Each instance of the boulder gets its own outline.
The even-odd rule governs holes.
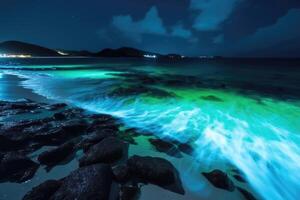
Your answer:
[[[235,189],[234,183],[230,180],[230,179],[227,174],[223,172],[220,170],[214,170],[208,173],[202,173],[205,178],[213,185],[218,188],[233,192]]]
[[[70,139],[77,137],[79,135],[84,134],[87,127],[87,124],[85,120],[77,119],[73,119],[75,120],[70,120],[66,122],[61,123],[57,123],[53,125],[56,128],[53,128],[48,131],[43,131],[39,132],[32,136],[32,137],[34,141],[46,144],[61,144],[65,142]]]
[[[23,197],[23,200],[49,200],[54,193],[58,190],[61,185],[61,181],[53,180],[49,180],[35,187],[30,191]]]
[[[112,169],[114,180],[116,180],[118,182],[123,183],[127,182],[130,178],[130,174],[129,169],[127,165],[118,165],[112,168]]]
[[[80,142],[79,147],[83,149],[85,153],[87,151],[88,151],[89,148],[94,145],[100,142],[104,139],[108,137],[115,137],[116,135],[115,131],[110,129],[98,129],[100,130],[96,130],[92,133],[88,135]]]
[[[244,183],[246,183],[246,181],[243,176],[242,176],[238,174],[232,176],[238,181]]]
[[[1,159],[0,166],[0,182],[8,182],[6,181],[12,182],[16,182],[18,183],[26,181],[32,178],[34,175],[39,166],[39,165],[28,158],[24,155],[20,153],[14,152],[8,152],[10,153],[3,154]]]
[[[120,140],[116,138],[112,137],[109,137],[102,140],[102,141],[91,147],[85,155],[85,156],[80,159],[80,166],[84,166],[93,164],[98,163],[113,163],[117,161],[123,157],[125,151],[126,145]]]
[[[74,151],[74,146],[76,145],[72,142],[67,142],[67,143],[48,151],[46,151],[42,153],[38,156],[38,161],[42,164],[50,166],[53,166],[63,161],[69,157]]]
[[[182,152],[189,155],[192,155],[194,151],[193,147],[187,143],[181,143],[179,144],[178,145],[178,149]]]
[[[15,141],[8,138],[6,136],[0,135],[0,151],[6,151],[15,150],[19,148],[22,143],[23,142],[18,141]]]
[[[54,120],[65,120],[67,118],[65,114],[63,113],[55,113],[53,116]]]
[[[149,142],[154,146],[157,151],[166,153],[167,154],[171,156],[178,157],[182,157],[182,156],[180,152],[175,145],[170,142],[165,141],[160,139],[149,139]]]
[[[138,200],[140,196],[140,194],[141,192],[139,187],[138,186],[128,185],[124,185],[120,187],[120,198],[118,199],[123,200]]]
[[[95,200],[105,200],[109,199],[109,197],[112,181],[112,175],[110,165],[97,164],[96,165],[92,165],[80,168],[74,171],[68,176],[62,180],[62,183],[58,190],[52,195],[51,200],[59,200],[64,199],[69,200],[73,199],[88,200],[92,199]]]
[[[57,110],[67,107],[67,104],[63,103],[56,103],[58,104],[54,104],[47,106],[48,109],[53,111],[56,110]]]
[[[140,180],[140,182],[146,183],[150,183],[155,184],[164,188],[180,194],[184,194],[184,190],[182,187],[181,181],[178,173],[174,166],[168,161],[162,158],[154,157],[148,157],[150,156],[143,157],[135,155],[127,160],[127,165],[132,176],[133,176]]]
[[[244,189],[239,187],[237,187],[237,188],[245,198],[247,200],[256,200],[256,199],[251,193]]]

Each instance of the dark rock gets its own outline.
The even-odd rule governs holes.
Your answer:
[[[184,194],[184,193],[178,173],[174,166],[168,161],[162,158],[154,157],[145,157],[137,156],[135,155],[128,159],[127,164],[129,168],[131,175],[141,180],[141,182],[150,183],[158,185],[164,188],[180,194]]]
[[[218,97],[217,97],[213,95],[210,95],[206,96],[200,97],[204,100],[218,102],[223,102],[223,100]]]
[[[0,151],[6,151],[15,150],[19,148],[22,143],[21,141],[15,141],[8,138],[6,136],[0,135]]]
[[[155,145],[156,150],[160,152],[163,152],[169,155],[177,157],[182,157],[182,156],[175,145],[169,142],[159,139],[149,139],[149,141],[154,147]]]
[[[114,177],[114,179],[118,182],[123,183],[128,181],[130,177],[130,174],[129,169],[127,165],[118,165],[114,167],[113,166],[112,170]]]
[[[235,188],[234,184],[225,173],[219,170],[213,170],[212,172],[206,173],[202,173],[207,180],[213,185],[218,188],[230,191],[234,191]]]
[[[9,152],[1,156],[2,158],[0,164],[0,182],[5,182],[7,181],[20,183],[30,179],[31,178],[32,178],[38,168],[39,165],[20,153],[13,152]]]
[[[121,185],[120,192],[120,200],[135,200],[139,199],[140,195],[141,192],[139,187],[137,186],[127,185],[123,185],[122,187]]]
[[[67,158],[74,152],[74,148],[75,144],[72,142],[68,142],[58,147],[48,151],[46,151],[42,153],[38,156],[38,161],[42,164],[50,166],[53,166],[63,161]]]
[[[232,176],[238,181],[244,183],[246,183],[246,180],[240,175],[236,175],[238,174]]]
[[[100,114],[94,114],[89,116],[89,117],[95,120],[91,123],[94,125],[106,123],[112,123],[116,122],[116,119],[111,116],[112,115]]]
[[[66,119],[66,115],[65,115],[62,113],[55,113],[53,116],[54,119],[57,120],[65,120]]]
[[[23,200],[49,200],[54,193],[58,190],[61,185],[61,181],[52,180],[48,180],[41,184],[36,187],[35,187],[30,191],[23,197]]]
[[[194,150],[192,146],[187,143],[181,143],[178,145],[178,149],[182,152],[189,155],[192,155]]]
[[[123,157],[125,150],[125,144],[120,140],[116,138],[112,137],[108,137],[103,140],[90,148],[84,157],[80,159],[80,166],[84,166],[93,164],[98,163],[112,163],[117,161]]]
[[[247,200],[256,200],[256,199],[251,193],[244,189],[239,187],[237,187],[237,188],[245,198]]]
[[[81,168],[73,172],[68,176],[62,180],[62,184],[58,190],[54,194],[50,199],[53,200],[60,200],[64,199],[69,200],[73,199],[88,200],[92,199],[95,200],[108,200],[109,198],[110,190],[112,182],[112,175],[111,170],[109,165],[97,164]]]
[[[81,148],[85,151],[83,152],[87,152],[89,148],[95,144],[99,143],[100,142],[104,139],[108,137],[114,137],[116,136],[116,132],[114,130],[108,129],[100,129],[96,130],[92,133],[88,135],[80,142],[79,147],[80,148]]]
[[[7,103],[6,105],[3,109],[9,110],[7,109],[14,110],[24,110],[28,111],[36,109],[40,107],[40,105],[36,103],[30,102],[16,102],[12,103]]]
[[[48,131],[39,132],[32,136],[34,141],[41,142],[45,144],[61,144],[70,139],[74,138],[79,135],[84,134],[87,127],[87,123],[83,120],[77,119],[73,120],[72,120],[55,125],[55,127]]]
[[[67,107],[67,104],[63,103],[56,103],[58,104],[53,104],[49,106],[48,105],[49,110],[53,110],[52,111],[60,109]]]
[[[237,169],[233,169],[231,170],[234,174],[235,175],[231,175],[238,181],[244,183],[246,183],[246,181],[244,177],[244,174],[241,170]]]

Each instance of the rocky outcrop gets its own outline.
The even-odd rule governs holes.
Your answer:
[[[170,142],[165,141],[161,139],[149,139],[149,142],[154,146],[157,151],[166,153],[167,154],[171,156],[178,157],[182,157],[182,156],[180,152],[176,146]]]
[[[61,164],[67,163],[76,156],[81,156],[81,153],[75,154],[78,150],[83,149],[84,154],[79,161],[79,168],[60,180],[49,180],[35,187],[24,196],[24,200],[47,199],[51,200],[70,199],[114,199],[118,198],[123,200],[136,199],[140,196],[142,184],[154,184],[166,189],[184,195],[184,190],[181,184],[180,176],[174,166],[168,161],[162,158],[133,156],[128,159],[128,142],[134,143],[134,138],[141,134],[149,136],[149,133],[140,132],[136,129],[123,129],[121,122],[109,115],[97,114],[88,114],[77,108],[70,108],[64,104],[56,104],[52,105],[36,103],[26,100],[16,103],[0,102],[0,115],[8,114],[13,116],[23,112],[30,117],[22,120],[0,123],[0,182],[23,182],[32,178],[39,166],[25,155],[35,156],[38,149],[45,146],[54,146],[52,148],[39,154],[37,158],[41,165],[46,165],[46,170]],[[157,139],[150,140],[158,150],[167,152],[174,149],[179,153],[179,144],[175,142],[168,142]]]
[[[247,200],[256,200],[256,198],[248,191],[242,188],[238,187],[237,188],[245,198]]]
[[[120,140],[116,138],[112,137],[109,137],[104,139],[100,142],[90,148],[86,153],[84,157],[80,159],[80,166],[84,166],[93,164],[98,163],[112,163],[117,161],[122,158],[124,154],[126,149],[126,145]]]
[[[213,185],[218,188],[233,192],[235,189],[234,183],[230,180],[230,179],[227,174],[226,174],[220,170],[214,170],[208,173],[202,173],[205,178]]]
[[[112,170],[114,179],[118,182],[120,183],[124,183],[128,181],[131,177],[130,170],[129,172],[129,167],[127,165],[121,164],[122,165],[118,165],[114,167],[113,168]]]
[[[147,157],[136,156],[132,156],[132,157],[128,159],[127,164],[131,175],[137,178],[142,182],[147,183],[151,183],[163,187],[172,191],[180,194],[184,194],[184,190],[182,186],[180,178],[178,173],[174,166],[168,161],[162,158],[145,156]]]
[[[34,162],[24,155],[16,152],[11,152],[0,155],[0,182],[8,182],[6,181],[12,182],[16,182],[18,183],[26,181],[33,177],[33,176],[38,168],[38,164]]]
[[[54,193],[58,190],[62,183],[61,181],[53,180],[48,180],[34,188],[26,194],[23,198],[23,200],[49,200]]]
[[[68,158],[74,151],[75,144],[74,143],[74,142],[68,142],[64,144],[51,150],[43,152],[38,156],[38,160],[41,164],[49,166],[54,166]]]
[[[68,176],[66,178],[62,179],[62,183],[58,190],[51,196],[50,200],[72,199],[91,200],[89,199],[98,200],[105,200],[109,199],[110,190],[112,181],[112,175],[110,165],[97,164],[96,165],[92,165],[85,167],[80,168],[72,173]]]
[[[121,185],[120,192],[120,198],[118,199],[123,200],[138,200],[140,196],[140,194],[141,192],[139,187],[138,186],[130,185],[123,185],[122,187]]]

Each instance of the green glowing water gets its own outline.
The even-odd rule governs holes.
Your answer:
[[[293,73],[287,73],[287,69],[290,63],[284,63],[285,69],[273,64],[264,72],[260,66],[267,63],[250,64],[245,67],[245,63],[235,64],[242,67],[220,63],[180,63],[175,65],[171,64],[144,63],[129,60],[122,65],[109,63],[105,65],[102,61],[98,68],[88,69],[78,69],[78,66],[66,65],[55,66],[56,69],[62,68],[64,70],[22,71],[17,73],[29,79],[23,82],[24,87],[32,89],[39,94],[60,101],[65,101],[92,111],[111,114],[121,118],[127,126],[150,132],[160,137],[166,137],[189,143],[195,148],[194,155],[188,165],[187,176],[182,172],[188,189],[193,190],[195,186],[203,184],[203,179],[191,180],[190,176],[214,169],[221,169],[228,172],[233,169],[240,169],[248,183],[245,187],[253,192],[259,199],[294,200],[300,195],[300,136],[300,103],[299,99],[300,75],[300,67],[288,69]],[[149,144],[144,139],[138,143],[146,148]],[[204,191],[200,187],[196,189],[199,195]],[[16,73],[9,70],[4,73]],[[194,184],[188,184],[189,180]]]

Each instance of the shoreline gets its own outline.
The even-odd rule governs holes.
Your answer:
[[[131,130],[116,134],[118,139],[129,145],[129,149],[127,151],[127,159],[135,155],[144,156],[156,156],[171,163],[176,167],[172,171],[175,169],[181,175],[176,180],[177,187],[183,187],[186,193],[184,196],[171,192],[174,188],[169,188],[169,191],[157,186],[153,183],[145,186],[131,185],[129,189],[134,189],[139,195],[143,195],[141,199],[148,199],[159,198],[163,196],[168,199],[181,200],[188,198],[189,199],[199,199],[199,192],[191,191],[186,187],[190,184],[186,179],[187,174],[183,173],[186,170],[182,163],[191,163],[189,156],[185,156],[182,158],[176,158],[176,155],[165,155],[170,153],[168,149],[161,149],[160,145],[168,144],[174,147],[174,144],[161,140],[153,140],[157,142],[148,147],[151,143],[145,146],[145,142],[156,137],[152,136],[144,136],[133,129]],[[56,101],[47,99],[47,103],[41,101],[38,103],[30,101],[19,101],[17,107],[21,107],[23,108],[16,112],[12,109],[6,110],[5,116],[10,115],[10,118],[0,121],[2,125],[0,127],[1,132],[0,136],[9,131],[3,131],[11,129],[6,129],[6,123],[13,119],[14,123],[19,123],[27,119],[32,123],[39,123],[39,120],[48,119],[44,122],[43,120],[41,125],[49,123],[47,120],[60,126],[65,123],[69,123],[70,119],[78,120],[81,118],[87,118],[89,122],[95,120],[94,118],[82,113],[81,109],[68,105],[66,111],[63,107],[63,110],[57,109],[54,114],[53,112],[43,108],[45,105],[47,107]],[[19,185],[18,183],[0,183],[1,187],[7,190],[6,192],[11,190],[19,190],[23,188],[20,192],[23,191],[22,196],[34,187],[43,182],[42,180],[54,179],[61,180],[61,178],[68,176],[69,173],[74,170],[80,171],[80,159],[87,153],[76,150],[73,154],[74,157],[67,162],[68,158],[64,158],[62,162],[58,162],[48,174],[44,165],[40,163],[38,170],[33,178]],[[34,162],[39,163],[38,157],[45,152],[50,152],[57,148],[61,148],[66,143],[73,141],[68,139],[56,144],[44,144],[41,146],[23,147],[17,151],[13,149],[13,152],[19,152],[20,150]],[[23,79],[15,75],[4,75],[0,81],[1,84],[10,82],[14,87],[22,91],[14,96],[15,100],[33,97],[37,100],[40,100],[41,96],[35,94],[32,90],[24,88],[19,84]],[[228,198],[237,200],[241,198],[241,194],[236,191],[233,193],[219,190],[207,185],[204,177],[199,172],[198,174],[194,174],[194,176],[199,176],[200,185],[205,192],[211,193],[206,197],[224,199]],[[55,113],[60,113],[58,116],[64,115],[69,116],[67,110],[71,109],[72,118],[61,121],[53,118]],[[36,104],[42,107],[42,109],[37,111],[31,108],[27,111],[23,112],[22,109],[27,106],[27,104],[32,105]],[[40,134],[38,127],[26,126],[19,130],[22,132],[29,128],[34,130],[30,134]],[[96,119],[108,119],[109,123],[111,116],[99,114],[96,114]],[[113,124],[107,124],[107,121],[103,124],[106,128],[111,126],[114,127],[119,123],[117,119],[113,119]],[[15,193],[11,191],[10,195],[2,197],[8,199],[15,199],[11,196]],[[21,121],[15,121],[17,115],[21,115]],[[30,116],[33,116],[37,114],[37,118],[30,119]],[[113,186],[114,190],[118,189],[117,185]],[[177,183],[180,177],[182,184]],[[87,136],[79,134],[79,137],[85,137]],[[52,135],[49,139],[53,138],[57,137]],[[156,148],[155,152],[150,148]],[[7,141],[14,140],[13,137]],[[181,155],[186,155],[183,151]],[[18,137],[23,137],[23,135],[19,135]],[[124,186],[128,189],[127,185]],[[29,116],[29,119],[25,118]],[[119,136],[123,136],[120,139]],[[34,148],[31,151],[30,148]],[[203,199],[207,199],[204,196]],[[2,153],[6,154],[5,151]]]
[[[3,73],[1,79],[0,77],[0,82],[1,94],[7,94],[4,96],[0,96],[0,100],[9,100],[14,101],[24,99],[29,99],[37,102],[44,103],[55,103],[56,101],[45,97],[36,93],[31,89],[26,88],[22,86],[21,85],[22,81],[27,80],[24,78],[20,77],[20,76],[7,73]]]

